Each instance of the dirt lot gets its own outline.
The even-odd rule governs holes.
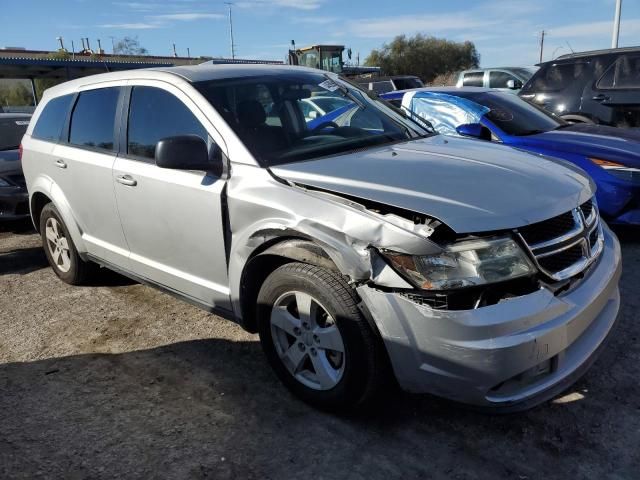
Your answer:
[[[69,287],[58,280],[47,266],[38,235],[13,231],[0,232],[0,478],[339,478],[424,478],[445,479],[640,478],[640,358],[638,310],[640,303],[640,239],[640,232],[623,232],[624,273],[622,282],[623,306],[619,324],[607,349],[589,373],[561,399],[524,414],[496,417],[470,412],[430,396],[396,395],[378,413],[345,418],[317,412],[290,396],[267,367],[255,336],[249,335],[233,324],[210,315],[169,296],[114,275],[106,275],[93,287]]]

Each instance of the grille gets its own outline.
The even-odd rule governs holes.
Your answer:
[[[593,204],[592,200],[590,200],[580,205],[580,210],[581,210],[583,214],[585,219],[588,219],[593,211]]]
[[[566,269],[575,264],[579,261],[585,258],[582,243],[563,251],[546,257],[537,259],[541,267],[550,272],[559,272]]]
[[[529,225],[520,229],[520,233],[528,244],[537,244],[554,239],[566,234],[575,228],[575,222],[573,212],[569,211],[551,219]]]
[[[552,279],[558,281],[569,278],[583,271],[598,257],[602,250],[602,245],[600,241],[603,235],[596,206],[592,199],[573,210],[550,219],[527,226],[518,230],[522,240],[526,243],[538,266],[542,272]]]
[[[594,249],[596,248],[599,235],[599,231],[596,227],[591,233],[589,237],[589,243],[591,248]]]
[[[15,185],[22,187],[26,187],[26,183],[25,178],[23,175],[17,174],[13,174],[15,175],[9,175],[5,177],[9,180],[9,181]]]

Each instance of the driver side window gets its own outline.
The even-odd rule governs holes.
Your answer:
[[[155,87],[137,86],[132,89],[127,132],[127,154],[133,156],[142,158],[153,163],[155,156],[155,150],[157,142],[164,138],[175,136],[192,134],[201,137],[206,143],[208,139],[208,134],[205,128],[183,102],[169,92]]]

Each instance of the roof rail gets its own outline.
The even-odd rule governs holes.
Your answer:
[[[568,54],[561,55],[555,59],[544,63],[552,62],[552,61],[572,58],[576,58],[592,56],[597,55],[619,53],[636,52],[640,52],[640,46],[635,46],[631,47],[626,47],[611,49],[604,49],[581,52],[576,52]]]

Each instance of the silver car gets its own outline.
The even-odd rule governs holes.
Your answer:
[[[333,74],[300,67],[235,65],[163,68],[112,73],[75,80],[47,90],[23,140],[23,164],[28,186],[31,214],[55,274],[70,284],[83,284],[101,265],[155,286],[239,323],[250,332],[258,332],[266,357],[283,383],[305,401],[326,409],[350,409],[377,398],[392,376],[406,391],[431,393],[491,410],[521,410],[546,400],[571,384],[589,366],[614,325],[619,307],[620,246],[599,216],[592,182],[581,170],[546,159],[479,141],[438,136]],[[321,95],[339,97],[355,104],[334,120],[305,122],[301,107],[303,100]]]

